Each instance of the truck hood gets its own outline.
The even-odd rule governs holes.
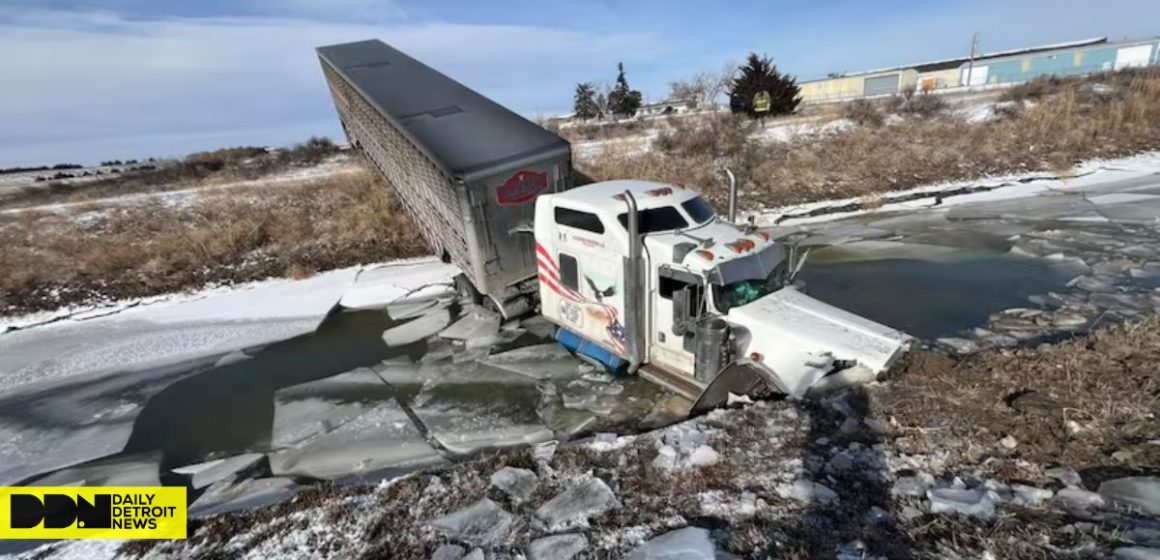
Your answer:
[[[836,361],[854,361],[877,374],[887,370],[907,348],[911,338],[904,333],[812,298],[791,287],[787,287],[748,304],[730,310],[726,319],[731,325],[743,328],[738,337],[741,357],[749,357],[769,370],[788,394],[799,397],[823,377],[834,370]]]

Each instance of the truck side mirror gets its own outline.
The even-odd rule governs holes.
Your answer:
[[[673,310],[673,318],[672,333],[678,336],[684,336],[688,330],[688,319],[690,316],[690,308],[691,290],[687,287],[677,290],[672,294]]]

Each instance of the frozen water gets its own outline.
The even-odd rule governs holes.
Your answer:
[[[639,547],[633,550],[626,556],[626,560],[713,560],[717,557],[715,547],[711,539],[709,530],[697,527],[687,527],[682,529],[671,531],[651,539]]]
[[[528,470],[506,466],[490,476],[490,484],[518,500],[526,500],[535,490],[538,483],[538,479],[535,473]]]
[[[1113,555],[1116,560],[1160,560],[1160,548],[1134,547],[1122,547],[1114,550]]]
[[[1042,489],[1030,486],[1019,484],[1014,484],[1010,487],[1014,493],[1014,498],[1012,502],[1016,505],[1036,507],[1049,500],[1054,496],[1054,492],[1049,489]]]
[[[291,478],[262,478],[242,480],[235,482],[227,480],[220,481],[209,486],[206,491],[190,505],[189,513],[191,517],[202,517],[242,509],[258,507],[283,501],[294,495],[299,487]]]
[[[588,539],[583,534],[563,534],[540,538],[531,542],[528,548],[528,560],[569,560],[588,547]]]
[[[900,477],[896,479],[892,490],[895,495],[914,497],[925,496],[927,491],[934,483],[933,477],[927,473],[920,473],[920,475]]]
[[[776,487],[776,491],[779,496],[802,502],[816,502],[824,504],[830,503],[837,498],[837,494],[829,488],[823,485],[804,479],[799,479],[790,484],[781,484]]]
[[[414,343],[435,335],[447,326],[451,319],[449,311],[445,309],[439,309],[388,329],[384,332],[382,338],[389,347],[399,347]]]
[[[714,465],[720,460],[720,454],[711,447],[707,445],[701,445],[695,449],[688,459],[690,465],[697,467],[702,467]]]
[[[200,489],[225,479],[234,477],[237,473],[247,470],[255,466],[265,459],[265,455],[258,453],[248,453],[227,458],[210,461],[173,469],[173,472],[188,476],[190,486],[194,489]]]
[[[489,499],[485,498],[468,507],[431,521],[431,526],[455,539],[481,546],[491,546],[501,543],[509,535],[514,521],[513,516]]]
[[[932,513],[952,513],[976,517],[983,519],[991,519],[995,513],[995,502],[983,491],[978,489],[940,488],[928,490],[927,495],[931,502],[930,509]]]
[[[365,309],[380,308],[413,300],[429,299],[454,294],[453,277],[461,271],[452,265],[443,263],[434,257],[400,261],[363,268],[343,295],[339,303],[344,307],[350,309]],[[393,314],[394,318],[401,318]]]
[[[460,546],[452,544],[445,544],[438,547],[429,560],[461,560],[467,550]]]
[[[32,483],[39,486],[63,486],[72,485],[95,486],[160,486],[160,453],[153,452],[126,456],[120,455],[57,471],[36,480]]]
[[[579,361],[558,343],[553,342],[538,345],[528,346],[491,355],[483,363],[511,371],[537,379],[568,379],[580,376]]]
[[[496,314],[485,310],[479,307],[474,307],[465,313],[461,318],[439,333],[440,337],[448,339],[470,341],[476,339],[486,338],[495,336],[499,332],[500,322],[500,317]]]
[[[1100,494],[1079,488],[1069,488],[1060,489],[1056,494],[1055,500],[1061,504],[1064,508],[1081,510],[1095,507],[1101,507],[1104,503],[1104,499]]]
[[[1098,493],[1108,501],[1139,509],[1153,515],[1160,515],[1160,477],[1151,477],[1139,476],[1137,477],[1128,477],[1105,481],[1099,486]]]
[[[485,560],[485,555],[482,549],[477,547],[475,548],[462,559],[464,560]]]
[[[387,401],[392,398],[390,389],[375,372],[367,368],[359,368],[352,371],[318,380],[292,386],[276,391],[274,397],[274,418],[271,430],[271,444],[276,448],[286,447],[304,443],[318,436],[332,431],[365,413],[376,405],[376,401]]]
[[[1069,487],[1079,487],[1083,484],[1080,476],[1075,470],[1068,467],[1061,466],[1050,468],[1044,470],[1044,475],[1058,480]]]
[[[573,526],[587,526],[587,518],[601,514],[620,505],[612,490],[600,478],[591,478],[556,496],[538,508],[535,513],[551,530],[558,530]]]
[[[668,445],[658,448],[658,453],[651,464],[655,467],[664,470],[672,470],[676,468],[678,463],[678,458],[676,449]]]

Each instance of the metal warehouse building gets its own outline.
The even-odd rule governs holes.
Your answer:
[[[1152,39],[1111,43],[1105,37],[1080,41],[985,54],[971,58],[965,57],[849,74],[799,83],[804,103],[821,103],[895,94],[908,89],[932,92],[949,92],[968,88],[1020,83],[1045,75],[1079,75],[1126,68],[1160,64],[1160,39]]]

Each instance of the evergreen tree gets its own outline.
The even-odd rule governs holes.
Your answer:
[[[640,91],[630,89],[626,79],[623,63],[618,63],[618,76],[616,84],[608,96],[608,103],[610,111],[618,117],[633,117],[639,109],[642,103],[642,95]]]
[[[574,111],[576,118],[583,120],[588,120],[599,116],[600,110],[595,98],[596,93],[594,86],[590,83],[586,82],[577,84],[574,97]]]
[[[740,67],[741,75],[733,79],[730,90],[730,106],[733,113],[744,112],[753,117],[762,117],[792,113],[801,102],[800,89],[796,84],[796,79],[790,75],[780,73],[769,57],[763,57],[751,52],[744,66]],[[758,113],[754,110],[754,96],[763,91],[769,93],[771,103],[768,112]]]

